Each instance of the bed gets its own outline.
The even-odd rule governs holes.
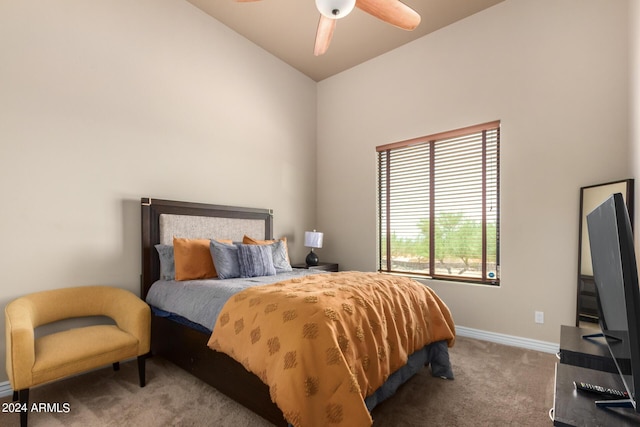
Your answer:
[[[239,243],[247,235],[266,240],[273,240],[273,215],[269,209],[244,208],[145,198],[141,200],[142,228],[142,260],[141,297],[149,302],[153,309],[151,345],[152,354],[166,358],[276,425],[300,424],[288,410],[284,412],[271,400],[275,398],[274,388],[262,382],[272,375],[259,370],[257,375],[249,371],[250,367],[249,356],[230,356],[212,348],[223,348],[212,337],[212,330],[219,334],[223,323],[217,316],[229,318],[242,309],[242,298],[237,297],[247,292],[263,291],[280,286],[299,286],[287,292],[289,298],[296,292],[312,292],[308,287],[312,282],[325,291],[321,293],[334,297],[336,293],[347,292],[349,287],[344,285],[348,280],[358,281],[360,276],[350,276],[351,273],[324,273],[311,275],[309,270],[282,272],[267,280],[257,277],[251,279],[254,283],[248,285],[238,284],[237,279],[220,280],[214,285],[229,284],[230,293],[213,315],[206,310],[199,309],[200,316],[188,314],[180,309],[166,309],[153,298],[167,290],[174,290],[177,282],[163,280],[157,245],[170,245],[172,237],[216,239],[222,238]],[[446,322],[437,319],[431,323],[445,323],[440,338],[411,353],[405,365],[385,377],[383,386],[366,392],[366,410],[370,411],[419,370],[430,364],[433,375],[452,378],[447,349],[453,344],[455,337],[454,327],[446,306],[435,307],[447,313]],[[206,281],[195,280],[178,283],[181,287],[190,288],[196,295],[193,306],[205,299],[197,292],[204,292]],[[236,298],[240,301],[235,308],[228,308]],[[342,307],[348,306],[352,315],[353,305],[342,303]],[[357,393],[361,392],[353,380]],[[443,305],[436,296],[433,300]],[[307,395],[310,386],[307,381]],[[324,289],[332,286],[336,289]]]

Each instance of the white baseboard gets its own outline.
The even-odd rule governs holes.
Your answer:
[[[0,383],[0,398],[8,396],[11,396],[13,393],[13,389],[12,389],[9,381],[5,381]]]
[[[533,350],[549,353],[556,354],[559,352],[559,344],[543,341],[508,335],[485,331],[470,328],[456,325],[456,334],[460,336],[473,338],[486,341]]]

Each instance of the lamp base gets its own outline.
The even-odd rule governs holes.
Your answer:
[[[306,265],[313,266],[317,266],[319,261],[319,260],[318,256],[314,253],[313,249],[312,249],[305,259]]]

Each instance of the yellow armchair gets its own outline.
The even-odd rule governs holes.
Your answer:
[[[6,333],[6,367],[9,380],[14,391],[14,400],[19,399],[22,408],[28,408],[28,388],[110,364],[117,370],[121,360],[137,357],[140,386],[145,386],[145,359],[150,349],[150,308],[146,303],[129,291],[119,288],[104,286],[89,286],[51,290],[35,293],[18,298],[5,307]],[[107,316],[115,321],[116,325],[96,325],[74,328],[36,338],[34,332],[36,327],[61,320],[89,316]],[[28,410],[21,412],[21,427],[27,425]]]

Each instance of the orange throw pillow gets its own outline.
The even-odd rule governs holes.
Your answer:
[[[242,244],[257,244],[262,245],[275,243],[277,241],[275,240],[261,240],[255,239],[246,235],[244,235]]]
[[[210,251],[210,239],[195,239],[179,238],[173,237],[175,271],[175,280],[179,281],[201,279],[215,278],[217,275]]]

